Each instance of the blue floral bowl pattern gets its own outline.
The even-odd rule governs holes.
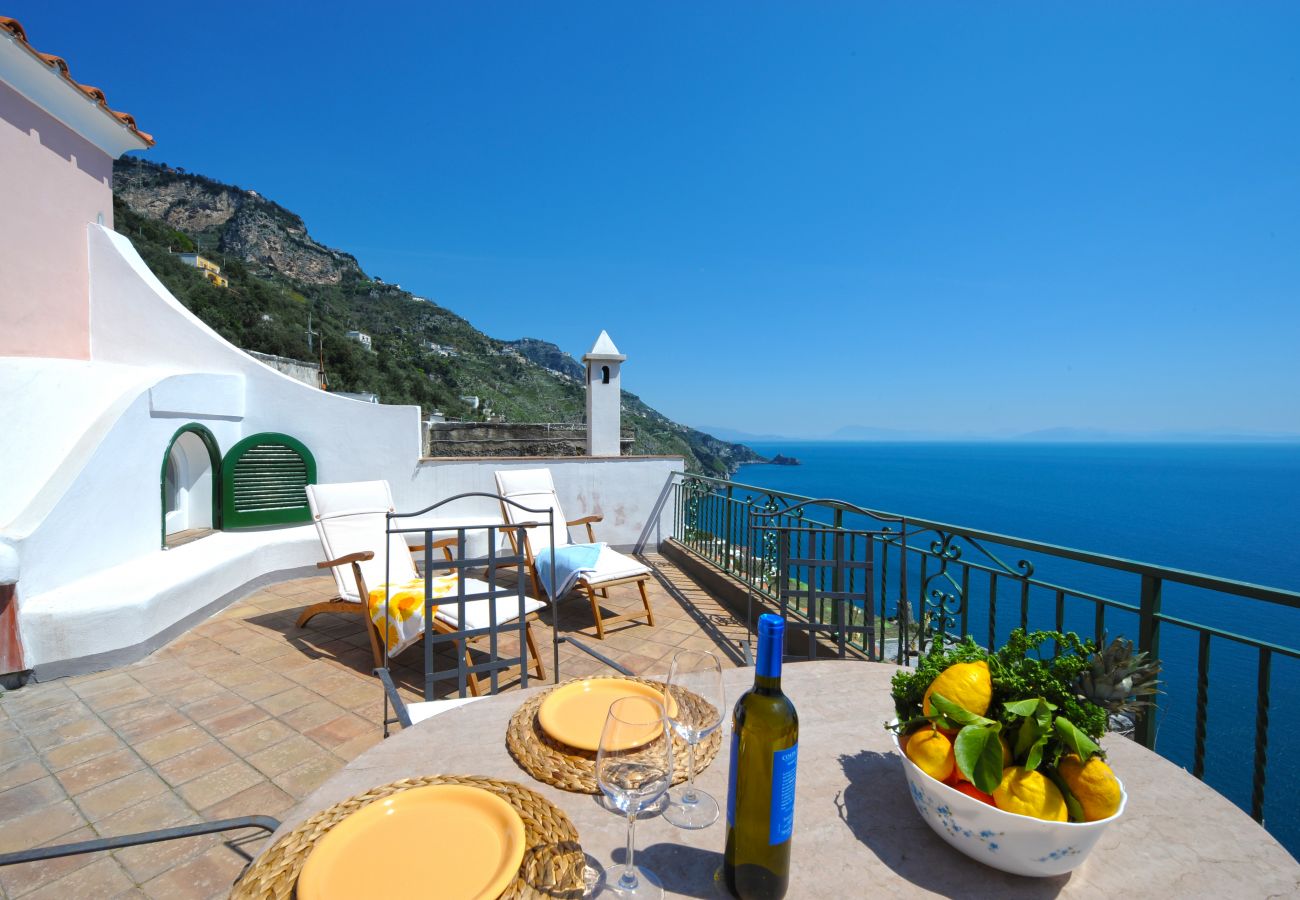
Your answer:
[[[984,864],[1013,874],[1041,877],[1060,875],[1072,871],[1082,863],[1109,824],[1123,814],[1127,799],[1121,782],[1121,805],[1115,815],[1107,819],[1088,823],[1051,822],[1005,812],[932,779],[913,764],[898,747],[911,797],[920,815],[937,835],[962,853]]]

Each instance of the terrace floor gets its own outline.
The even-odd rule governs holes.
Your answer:
[[[248,814],[278,816],[381,738],[383,691],[372,674],[369,644],[359,618],[320,615],[302,629],[294,627],[299,609],[334,595],[333,580],[327,576],[284,582],[251,595],[135,664],[86,676],[27,686],[0,697],[0,853]],[[242,839],[213,836],[0,868],[0,896],[11,898],[221,897],[267,838]],[[664,674],[677,648],[713,649],[727,665],[737,665],[746,626],[662,556],[645,556],[655,572],[650,594],[657,626],[628,622],[610,627],[605,641],[596,640],[588,603],[574,595],[562,603],[560,627],[638,674]],[[417,644],[394,661],[393,674],[404,694],[416,700],[422,679],[422,652]],[[568,644],[562,644],[560,670],[563,679],[594,674],[607,667]],[[605,608],[616,612],[640,606],[635,586],[614,588]],[[553,681],[550,628],[535,631],[549,679]],[[513,677],[502,688],[518,687]]]

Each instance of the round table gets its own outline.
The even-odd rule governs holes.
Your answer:
[[[837,660],[785,664],[782,684],[800,712],[800,742],[790,898],[858,896],[1024,896],[1251,897],[1300,895],[1300,866],[1276,840],[1229,801],[1170,762],[1126,739],[1110,736],[1103,742],[1111,765],[1124,782],[1130,798],[1124,816],[1107,830],[1088,859],[1072,874],[1043,880],[1012,876],[979,864],[958,853],[933,833],[913,808],[898,755],[883,724],[894,716],[888,682],[896,669],[893,665]],[[435,774],[474,774],[515,781],[541,793],[571,816],[586,854],[608,867],[612,858],[623,859],[625,819],[601,806],[597,797],[565,792],[535,781],[512,760],[505,746],[506,725],[526,694],[512,691],[454,709],[395,735],[356,759],[287,814],[281,834],[321,809],[368,789],[401,778]],[[725,827],[722,820],[703,830],[684,831],[655,816],[637,821],[637,858],[660,875],[670,896],[718,897],[713,877],[721,864]],[[730,714],[723,725],[723,749],[697,782],[726,808]],[[729,704],[753,682],[751,668],[726,671]]]

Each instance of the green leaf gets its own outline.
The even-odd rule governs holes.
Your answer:
[[[1024,767],[1027,771],[1032,771],[1037,769],[1041,763],[1048,739],[1049,735],[1047,733],[1043,733],[1030,748],[1025,760]]]
[[[972,725],[964,727],[958,734],[955,743],[955,752],[957,764],[962,774],[980,790],[990,794],[1000,784],[1002,776],[1002,749],[999,737],[1000,727],[996,722],[987,726]]]
[[[1055,784],[1062,794],[1066,804],[1070,822],[1085,822],[1086,818],[1080,803],[1058,772],[1053,769],[1044,770],[1050,779]]]
[[[991,720],[968,711],[937,693],[933,693],[930,698],[931,706],[945,717],[963,726],[973,725],[986,726],[996,724]]]
[[[1067,719],[1063,717],[1056,717],[1055,722],[1055,731],[1061,739],[1080,759],[1085,761],[1100,750],[1099,745],[1090,738]]]
[[[1028,717],[1023,719],[1017,732],[1013,755],[1017,759],[1021,758],[1038,742],[1042,739],[1045,733],[1037,719]]]
[[[1040,704],[1046,702],[1037,698],[1031,698],[1029,699],[1004,703],[1003,708],[1010,713],[1019,716],[1028,716],[1033,715],[1038,708]]]

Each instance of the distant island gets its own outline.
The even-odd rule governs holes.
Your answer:
[[[788,457],[778,453],[770,460],[770,464],[788,466],[795,466],[800,465],[800,461],[796,458],[792,457]]]

